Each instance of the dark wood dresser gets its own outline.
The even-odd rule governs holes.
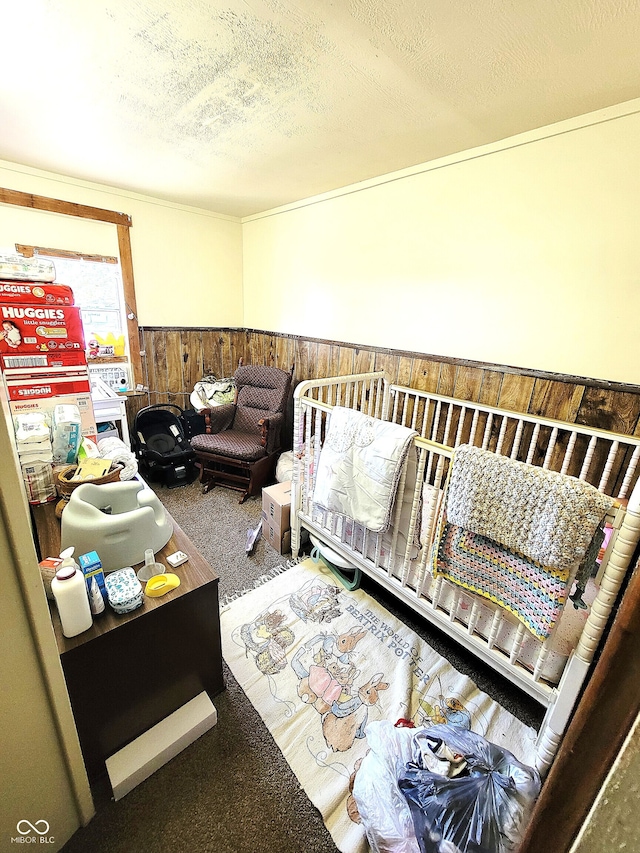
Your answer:
[[[173,519],[174,533],[169,542],[155,557],[181,579],[181,586],[160,597],[152,598],[145,596],[141,607],[127,615],[118,615],[107,605],[105,612],[97,617],[89,630],[73,638],[64,638],[55,604],[51,603],[51,615],[61,660],[89,779],[95,781],[107,772],[104,760],[203,691],[212,697],[224,689],[219,619],[218,576]],[[54,504],[31,507],[42,558],[59,554],[60,521],[55,517]],[[185,552],[190,559],[175,570],[166,561],[166,556],[178,550]]]

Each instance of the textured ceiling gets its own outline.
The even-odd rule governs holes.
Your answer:
[[[639,97],[640,3],[626,0],[290,0],[5,0],[0,11],[0,159],[232,215],[244,216]]]

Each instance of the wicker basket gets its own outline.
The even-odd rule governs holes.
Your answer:
[[[74,464],[66,467],[55,473],[55,483],[57,492],[61,499],[57,503],[55,511],[55,515],[60,518],[65,507],[75,488],[86,483],[92,483],[98,485],[119,481],[121,472],[124,466],[119,463],[112,463],[111,470],[101,477],[74,481],[70,479],[75,473],[78,466]]]

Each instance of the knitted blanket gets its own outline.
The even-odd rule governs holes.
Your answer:
[[[449,522],[486,537],[545,566],[565,571],[582,559],[604,514],[613,504],[613,498],[603,494],[590,484],[571,476],[547,470],[468,445],[461,445],[455,452],[446,499],[446,515]]]
[[[511,612],[540,640],[544,640],[549,636],[561,613],[565,602],[570,570],[550,569],[487,538],[464,528],[444,521],[439,527],[433,550],[433,571],[435,576],[440,575],[453,583],[490,600]]]
[[[330,425],[319,458],[313,500],[319,506],[352,519],[373,532],[384,532],[389,528],[397,488],[415,431],[399,425],[379,420],[352,409],[336,406],[332,411]]]

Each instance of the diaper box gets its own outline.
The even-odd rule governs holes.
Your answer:
[[[74,305],[74,298],[72,290],[68,285],[27,281],[6,281],[0,280],[0,302],[7,303],[17,303],[55,305]]]
[[[80,308],[76,306],[40,304],[33,305],[0,301],[0,352],[4,355],[56,352],[61,351],[81,355],[86,363],[85,342]]]

